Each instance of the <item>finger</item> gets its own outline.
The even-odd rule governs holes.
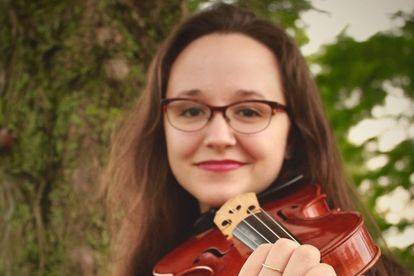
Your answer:
[[[315,247],[311,245],[306,244],[302,245],[295,249],[289,260],[284,272],[283,276],[290,276],[303,275],[309,270],[313,267],[319,264],[320,260],[320,251]]]
[[[272,246],[272,244],[263,244],[256,248],[246,261],[239,273],[239,276],[245,276],[258,275],[262,267],[263,266],[261,264],[265,261],[266,257]]]
[[[324,263],[321,263],[311,268],[305,275],[306,276],[321,276],[319,275],[328,276],[336,276],[336,273],[332,266],[329,265]]]
[[[275,242],[268,253],[266,258],[264,264],[278,269],[283,272],[291,256],[294,251],[299,245],[297,242],[283,238]],[[282,273],[267,267],[262,266],[259,276],[269,276],[282,275]]]

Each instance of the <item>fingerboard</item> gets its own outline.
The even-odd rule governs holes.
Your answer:
[[[238,224],[233,231],[233,235],[239,240],[251,249],[254,250],[262,244],[267,243],[275,243],[278,239],[283,238],[293,240],[299,243],[299,241],[284,227],[267,213],[263,211],[252,215],[251,215]]]

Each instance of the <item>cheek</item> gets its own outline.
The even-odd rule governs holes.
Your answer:
[[[286,142],[287,138],[284,134],[273,131],[269,131],[266,135],[262,135],[255,137],[249,137],[249,139],[243,139],[242,146],[249,154],[253,160],[259,163],[265,162],[268,163],[272,163],[277,162],[283,159],[285,154]]]
[[[165,128],[166,142],[167,146],[168,158],[170,160],[170,164],[174,164],[174,163],[184,159],[190,158],[194,153],[197,149],[200,142],[196,135],[188,134],[190,133],[185,133],[178,131],[167,125]]]
[[[257,138],[248,140],[248,144],[245,143],[245,150],[250,154],[254,161],[254,165],[251,170],[252,180],[251,186],[257,192],[262,191],[269,187],[278,176],[284,160],[287,141],[287,127],[286,132],[279,128],[271,130],[270,127],[268,132],[261,134],[267,134],[256,137]]]

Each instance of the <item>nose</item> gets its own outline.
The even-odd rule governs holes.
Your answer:
[[[209,147],[221,151],[228,147],[234,146],[236,143],[236,138],[232,129],[228,124],[225,118],[222,113],[215,113],[205,128],[205,133],[204,144]]]

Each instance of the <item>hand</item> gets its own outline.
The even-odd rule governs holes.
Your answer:
[[[239,276],[293,276],[335,276],[336,274],[332,266],[320,262],[320,251],[315,247],[311,245],[300,245],[293,241],[286,239],[280,239],[273,244],[262,244],[251,254],[243,266],[239,274]],[[262,266],[262,264],[264,264],[271,267]]]

